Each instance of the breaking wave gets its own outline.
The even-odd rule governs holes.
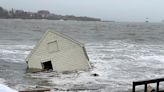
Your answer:
[[[6,60],[4,61],[13,62],[18,62],[22,63],[25,62],[25,57],[26,59],[27,53],[28,55],[30,51],[33,47],[34,46],[24,45],[0,45],[0,58]]]
[[[0,78],[0,84],[5,84],[5,79]]]
[[[131,89],[132,83],[135,80],[158,78],[164,76],[163,68],[164,64],[164,57],[161,55],[164,55],[164,46],[162,45],[144,45],[131,43],[124,41],[116,40],[111,41],[102,43],[94,43],[96,42],[86,44],[87,53],[88,53],[90,60],[92,66],[93,64],[93,68],[91,71],[87,72],[81,72],[83,71],[73,74],[60,74],[50,73],[52,74],[46,73],[42,73],[32,74],[31,76],[35,78],[40,78],[50,80],[47,82],[55,86],[56,88],[73,89],[82,89],[106,91],[110,90],[112,92],[116,92],[122,90],[122,91],[126,91]],[[95,77],[91,75],[95,73],[99,75],[100,76]]]

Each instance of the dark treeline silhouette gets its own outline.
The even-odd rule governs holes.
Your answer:
[[[51,13],[49,11],[45,10],[40,10],[37,12],[27,12],[23,10],[14,10],[16,9],[7,10],[2,7],[0,7],[0,18],[3,19],[19,18],[22,19],[42,19],[57,20],[71,20],[86,21],[100,21],[102,20],[98,18],[84,17],[79,16],[81,17],[79,17],[71,15],[68,15],[64,16]]]

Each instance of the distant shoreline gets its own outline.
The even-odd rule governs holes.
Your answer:
[[[86,20],[88,21],[80,20],[61,20],[63,19],[59,20],[47,19],[28,19],[14,18],[0,18],[0,20],[19,20],[17,21],[21,20],[19,21],[23,20],[21,21],[25,20],[29,21],[27,20],[31,21],[30,20],[42,21],[46,20],[44,21],[62,21],[60,22],[65,21],[75,21],[79,22],[77,21],[82,22],[105,22],[103,21],[98,21]]]
[[[55,20],[70,20],[85,21],[101,21],[101,19],[99,18],[95,18],[83,16],[66,15],[64,16],[65,15],[60,15],[52,13],[51,13],[47,10],[40,10],[36,12],[29,12],[22,10],[10,9],[12,10],[7,10],[2,7],[0,7],[0,19],[40,19]]]

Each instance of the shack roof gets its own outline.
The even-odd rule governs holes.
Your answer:
[[[58,32],[54,30],[49,30],[51,29],[47,30],[41,38],[33,49],[28,56],[27,55],[26,62],[27,62],[31,56],[35,51],[41,43],[45,37],[46,37],[49,32],[53,33],[60,36],[61,37],[62,37],[69,40],[70,41],[74,43],[75,43],[81,47],[84,47],[84,44],[80,43],[79,41],[75,40],[68,36]]]

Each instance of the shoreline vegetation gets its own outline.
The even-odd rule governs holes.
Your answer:
[[[36,12],[29,12],[22,10],[17,10],[12,8],[11,10],[7,10],[0,6],[0,19],[41,19],[56,20],[70,20],[85,21],[101,21],[101,19],[99,18],[95,18],[83,16],[66,15],[65,16],[63,15],[59,15],[52,13],[51,13],[47,10],[39,10]]]

